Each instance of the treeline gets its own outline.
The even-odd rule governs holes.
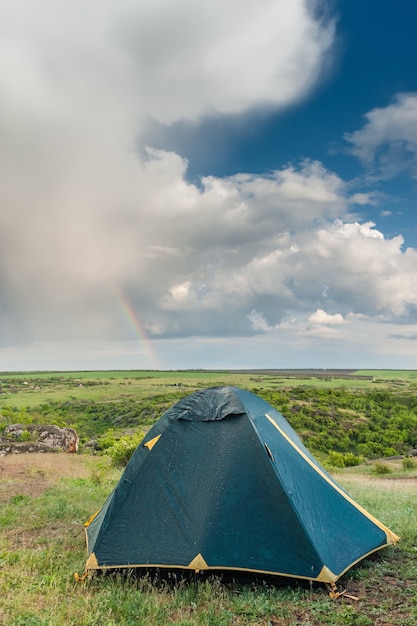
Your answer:
[[[353,391],[346,389],[330,389],[302,386],[283,390],[251,389],[281,412],[313,453],[325,455],[335,453],[372,459],[396,455],[405,455],[417,446],[417,396],[413,393],[403,393],[384,391]],[[10,423],[45,423],[72,426],[78,431],[82,444],[94,438],[100,448],[100,441],[108,441],[110,432],[113,439],[129,433],[144,432],[175,402],[192,392],[191,388],[183,389],[179,388],[162,394],[135,399],[124,399],[100,402],[85,400],[45,403],[35,408],[18,409],[9,406],[3,407],[0,422],[0,429]]]

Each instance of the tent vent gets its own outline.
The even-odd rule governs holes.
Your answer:
[[[264,445],[268,455],[273,462],[274,460],[274,458],[272,453],[270,449],[266,443]]]

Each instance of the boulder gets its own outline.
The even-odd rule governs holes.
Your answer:
[[[36,453],[43,453],[58,452],[57,448],[52,448],[49,446],[41,443],[35,442],[21,442],[8,440],[5,438],[0,438],[0,457],[5,456],[9,454]]]
[[[79,439],[76,431],[72,428],[67,427],[61,428],[55,425],[23,424],[13,424],[5,427],[4,434],[8,442],[25,442],[24,438],[26,433],[30,433],[30,442],[38,444],[49,449],[60,449],[70,453],[74,453],[78,451]],[[5,442],[3,437],[3,444]]]

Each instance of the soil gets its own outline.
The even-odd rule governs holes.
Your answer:
[[[88,477],[91,473],[83,456],[61,452],[53,453],[37,453],[25,455],[19,454],[12,454],[0,458],[0,505],[8,503],[13,496],[22,495],[33,497],[39,496],[57,483],[62,477]]]

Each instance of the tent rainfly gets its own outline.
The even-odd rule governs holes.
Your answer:
[[[281,576],[333,584],[351,567],[371,553],[397,542],[398,537],[351,498],[312,456],[283,416],[263,399],[247,391],[232,387],[215,387],[196,392],[174,404],[157,422],[134,452],[118,484],[101,509],[85,524],[88,555],[85,572],[115,568],[162,568],[201,571],[229,571]]]

